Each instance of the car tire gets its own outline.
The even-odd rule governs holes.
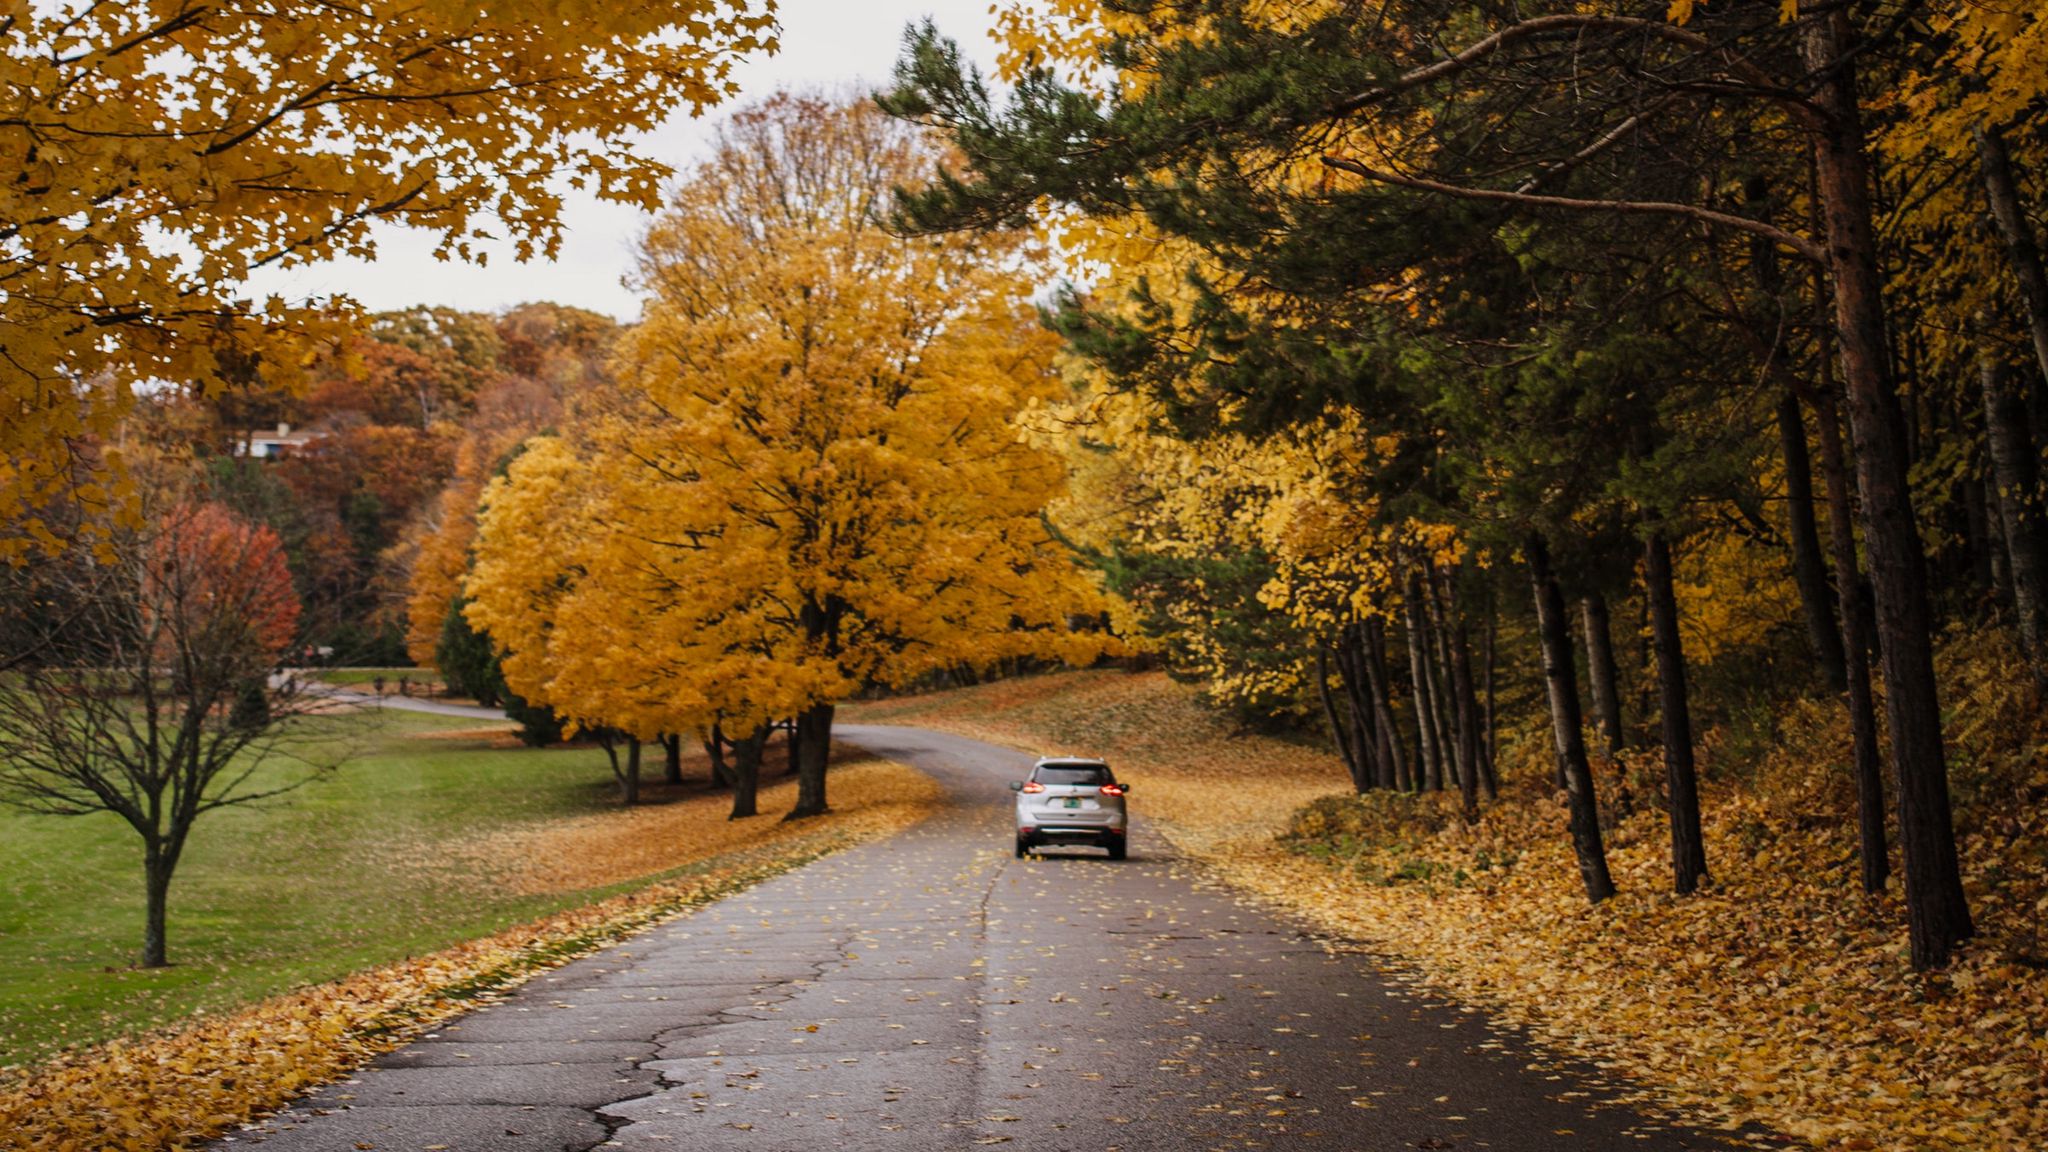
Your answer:
[[[1022,837],[1017,837],[1015,844],[1015,857],[1020,859],[1025,857],[1029,851],[1030,845],[1028,841]]]
[[[1123,860],[1127,858],[1127,843],[1120,838],[1104,845],[1111,860]]]

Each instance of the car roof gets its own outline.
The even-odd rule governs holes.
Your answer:
[[[1041,757],[1036,763],[1036,767],[1108,767],[1107,763],[1101,759],[1078,757],[1059,757]]]

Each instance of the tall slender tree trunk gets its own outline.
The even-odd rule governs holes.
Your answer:
[[[1539,637],[1559,774],[1564,780],[1569,803],[1571,837],[1586,893],[1597,904],[1615,892],[1605,857],[1592,774],[1584,743],[1581,710],[1565,603],[1552,570],[1546,543],[1540,535],[1530,535],[1525,545],[1539,627]]]
[[[2020,287],[2026,310],[2028,327],[2044,387],[2048,387],[2048,271],[2044,271],[2042,256],[2023,207],[2011,167],[2010,155],[2001,133],[1980,125],[1975,131],[1983,177],[1994,221],[2005,243],[2009,262]]]
[[[1487,582],[1487,625],[1484,637],[1483,657],[1484,679],[1484,738],[1482,764],[1482,776],[1487,798],[1491,800],[1497,797],[1499,787],[1496,769],[1497,745],[1496,695],[1496,662],[1497,612],[1496,595],[1490,576]]]
[[[1454,634],[1451,638],[1453,692],[1460,703],[1458,733],[1459,744],[1461,808],[1464,819],[1469,823],[1477,820],[1479,815],[1480,764],[1481,756],[1469,646],[1468,625],[1452,603],[1450,612],[1456,619]]]
[[[1686,671],[1668,542],[1661,533],[1651,533],[1645,545],[1644,571],[1658,672],[1661,734],[1667,774],[1668,806],[1675,890],[1680,894],[1691,894],[1707,872],[1700,815]]]
[[[682,738],[679,734],[668,734],[661,737],[661,741],[664,751],[664,779],[667,784],[679,786],[682,782],[681,760]]]
[[[1376,724],[1381,738],[1384,753],[1382,786],[1390,788],[1411,789],[1410,761],[1391,704],[1386,667],[1384,628],[1382,620],[1376,616],[1367,621],[1365,627],[1366,644],[1363,656]]]
[[[2000,524],[2008,560],[2014,608],[2019,635],[2038,681],[2048,660],[2048,527],[2043,524],[2042,494],[2039,489],[2039,459],[2031,434],[2024,401],[2009,385],[2007,368],[1989,349],[1979,348],[1979,371],[1984,403],[1986,430]]]
[[[1892,387],[1867,162],[1847,10],[1838,7],[1807,13],[1801,39],[1807,67],[1819,80],[1811,98],[1822,122],[1814,129],[1817,199],[1823,209],[1825,241],[1852,433],[1885,683],[1890,743],[1896,781],[1912,961],[1921,970],[1945,964],[1957,944],[1975,934],[1957,859],[1932,649],[1932,627],[1921,544],[1914,516],[1899,400]]]
[[[770,732],[770,725],[763,724],[758,726],[745,737],[733,743],[733,803],[729,819],[741,819],[757,815],[758,788],[765,748]]]
[[[801,772],[803,742],[805,734],[798,719],[792,717],[786,728],[786,774],[797,775]]]
[[[1367,770],[1362,762],[1362,749],[1354,747],[1350,724],[1336,709],[1329,681],[1329,662],[1330,646],[1319,644],[1317,648],[1317,689],[1332,738],[1353,782],[1355,792],[1362,793],[1367,790],[1366,779]]]
[[[1612,645],[1610,615],[1604,595],[1594,592],[1581,597],[1581,616],[1588,662],[1588,679],[1594,706],[1595,724],[1605,745],[1604,755],[1610,760],[1615,760],[1626,745],[1618,686],[1618,674]]]
[[[1364,777],[1363,788],[1385,786],[1381,782],[1391,779],[1391,768],[1385,763],[1387,748],[1374,707],[1375,703],[1365,669],[1368,653],[1364,626],[1353,622],[1340,631],[1337,652],[1351,724],[1353,748],[1357,750]]]
[[[1423,615],[1418,582],[1411,573],[1404,598],[1406,634],[1411,674],[1413,703],[1418,733],[1419,765],[1423,774],[1418,787],[1440,792],[1443,787],[1443,748],[1439,745],[1431,689],[1431,678],[1425,647]]]
[[[1470,759],[1473,749],[1462,737],[1467,724],[1467,703],[1455,679],[1451,611],[1444,585],[1446,575],[1429,562],[1425,562],[1425,577],[1427,618],[1432,642],[1429,651],[1434,671],[1432,687],[1439,723],[1439,747],[1447,749],[1444,758],[1452,773],[1450,781],[1463,792],[1467,775],[1472,771]]]
[[[1871,647],[1865,591],[1857,559],[1850,480],[1841,431],[1841,420],[1834,401],[1835,388],[1830,347],[1824,343],[1821,356],[1822,384],[1815,411],[1829,514],[1830,549],[1838,587],[1840,620],[1844,641],[1846,684],[1844,701],[1851,720],[1853,767],[1858,797],[1860,867],[1863,890],[1872,894],[1882,893],[1890,874],[1885,819],[1885,797],[1870,670]]]
[[[1786,476],[1787,506],[1795,580],[1800,592],[1811,646],[1829,691],[1838,695],[1846,690],[1846,660],[1834,596],[1830,587],[1818,531],[1807,436],[1798,398],[1788,390],[1779,401],[1777,417]]]
[[[798,819],[824,813],[829,809],[826,800],[826,770],[830,752],[831,730],[835,708],[830,703],[820,703],[806,709],[797,716],[796,733],[800,748],[797,802],[785,819]]]
[[[642,740],[636,736],[629,736],[628,741],[625,773],[622,779],[623,800],[626,805],[634,805],[639,802],[642,758]]]

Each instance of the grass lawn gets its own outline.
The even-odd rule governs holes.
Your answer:
[[[391,691],[396,691],[396,682],[401,677],[408,677],[416,686],[431,683],[439,684],[440,678],[438,671],[428,668],[406,667],[375,668],[374,667],[313,669],[310,673],[316,680],[336,686],[347,687],[370,684],[378,677],[383,677]]]
[[[524,750],[494,739],[474,721],[391,711],[360,719],[360,753],[333,776],[259,808],[223,810],[201,817],[172,886],[169,920],[170,969],[136,971],[143,912],[139,837],[109,814],[64,819],[0,809],[0,1065],[30,1063],[62,1046],[95,1041],[198,1012],[215,1012],[289,988],[435,949],[615,891],[627,884],[530,895],[531,886],[504,883],[488,851],[450,852],[449,845],[476,844],[556,821],[617,811],[608,768],[595,747]]]

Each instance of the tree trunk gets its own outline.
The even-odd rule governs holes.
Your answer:
[[[829,756],[834,705],[822,702],[805,709],[796,719],[794,735],[798,743],[798,797],[795,805],[785,819],[790,820],[822,814],[828,810],[826,794],[826,770]]]
[[[726,741],[721,725],[714,724],[704,742],[704,746],[710,761],[714,785],[722,787],[731,787],[736,783],[735,778],[725,756]]]
[[[1317,649],[1317,689],[1332,738],[1353,782],[1355,792],[1362,793],[1367,790],[1365,765],[1361,762],[1363,749],[1355,748],[1347,720],[1337,712],[1329,682],[1329,645],[1318,644]]]
[[[1660,533],[1652,533],[1645,544],[1644,572],[1658,674],[1662,745],[1667,772],[1668,805],[1675,889],[1681,895],[1693,893],[1707,872],[1702,833],[1689,706],[1687,678],[1668,542]]]
[[[1618,689],[1618,674],[1612,645],[1610,615],[1604,595],[1594,592],[1581,598],[1581,616],[1588,662],[1588,679],[1593,700],[1596,727],[1605,745],[1605,756],[1612,762],[1626,745]]]
[[[1432,642],[1428,650],[1433,670],[1432,691],[1439,728],[1439,744],[1453,784],[1463,792],[1471,767],[1469,759],[1472,750],[1462,738],[1467,723],[1466,702],[1455,681],[1449,608],[1441,588],[1443,576],[1432,563],[1426,563],[1424,576],[1428,627]]]
[[[1497,607],[1493,582],[1490,575],[1487,584],[1487,626],[1484,638],[1483,660],[1484,674],[1484,739],[1482,764],[1484,785],[1489,801],[1498,796],[1498,782],[1496,770],[1497,744],[1496,699],[1496,661]]]
[[[1829,585],[1817,524],[1807,437],[1798,398],[1788,390],[1781,399],[1776,413],[1785,468],[1789,524],[1795,580],[1800,591],[1810,642],[1828,690],[1838,695],[1846,689],[1846,664],[1834,595]]]
[[[1822,386],[1816,409],[1819,445],[1829,511],[1830,549],[1838,586],[1841,629],[1843,633],[1847,687],[1844,700],[1852,725],[1853,768],[1858,792],[1859,842],[1862,887],[1870,895],[1882,892],[1890,875],[1884,812],[1885,800],[1869,661],[1871,650],[1864,585],[1858,565],[1849,479],[1838,411],[1835,405],[1831,348],[1824,343],[1821,356]]]
[[[2025,305],[2029,331],[2044,386],[2048,386],[2048,272],[2044,272],[2041,254],[2024,210],[2011,169],[2009,154],[2001,133],[1979,125],[1975,132],[1987,196]]]
[[[1377,616],[1368,620],[1365,626],[1366,646],[1362,654],[1375,718],[1383,752],[1381,785],[1388,788],[1410,789],[1411,785],[1410,761],[1392,710],[1385,661],[1384,624]]]
[[[1479,813],[1480,761],[1479,732],[1469,648],[1468,626],[1453,602],[1449,611],[1456,619],[1453,634],[1449,637],[1452,660],[1451,675],[1454,695],[1460,704],[1458,730],[1460,771],[1461,809],[1464,818],[1468,823],[1477,821]]]
[[[1417,723],[1420,778],[1418,788],[1440,791],[1443,787],[1443,749],[1438,745],[1428,665],[1424,647],[1422,615],[1417,582],[1411,575],[1404,600],[1407,644],[1411,671],[1413,706]]]
[[[1367,651],[1363,625],[1353,623],[1340,630],[1335,650],[1350,722],[1351,743],[1359,761],[1361,790],[1377,787],[1388,774],[1385,764],[1386,748],[1374,709],[1374,702],[1365,670]]]
[[[1581,710],[1564,599],[1552,572],[1545,542],[1540,535],[1531,535],[1525,545],[1538,621],[1541,652],[1552,721],[1558,772],[1564,781],[1569,803],[1571,837],[1588,898],[1597,904],[1615,893],[1604,852],[1592,775],[1583,740]]]
[[[150,840],[145,843],[145,878],[146,904],[145,927],[141,963],[142,968],[159,968],[167,966],[167,899],[175,862],[160,842]]]
[[[682,737],[677,734],[669,734],[661,737],[665,757],[664,766],[664,779],[667,784],[679,785],[683,782],[681,764]]]
[[[1870,184],[1846,8],[1807,14],[1802,40],[1806,66],[1819,79],[1812,98],[1823,122],[1814,130],[1817,200],[1823,208],[1828,265],[1833,281],[1836,329],[1848,402],[1884,677],[1890,742],[1898,796],[1912,960],[1916,970],[1938,967],[1974,930],[1961,882],[1952,821],[1922,549],[1913,509],[1899,402],[1889,377],[1882,283],[1877,266]]]
[[[629,736],[625,771],[622,783],[624,804],[631,806],[639,803],[640,780],[642,757],[642,740],[636,736]]]
[[[733,803],[729,819],[734,820],[758,815],[757,801],[758,787],[765,746],[769,737],[770,726],[764,724],[756,727],[753,731],[733,745]]]
[[[2047,665],[2048,614],[2048,528],[2044,528],[2037,453],[2031,437],[2024,401],[2008,386],[2007,369],[1988,349],[1979,349],[1979,369],[1984,401],[1985,421],[1998,513],[2008,559],[2015,617],[2020,638],[2038,681]]]

